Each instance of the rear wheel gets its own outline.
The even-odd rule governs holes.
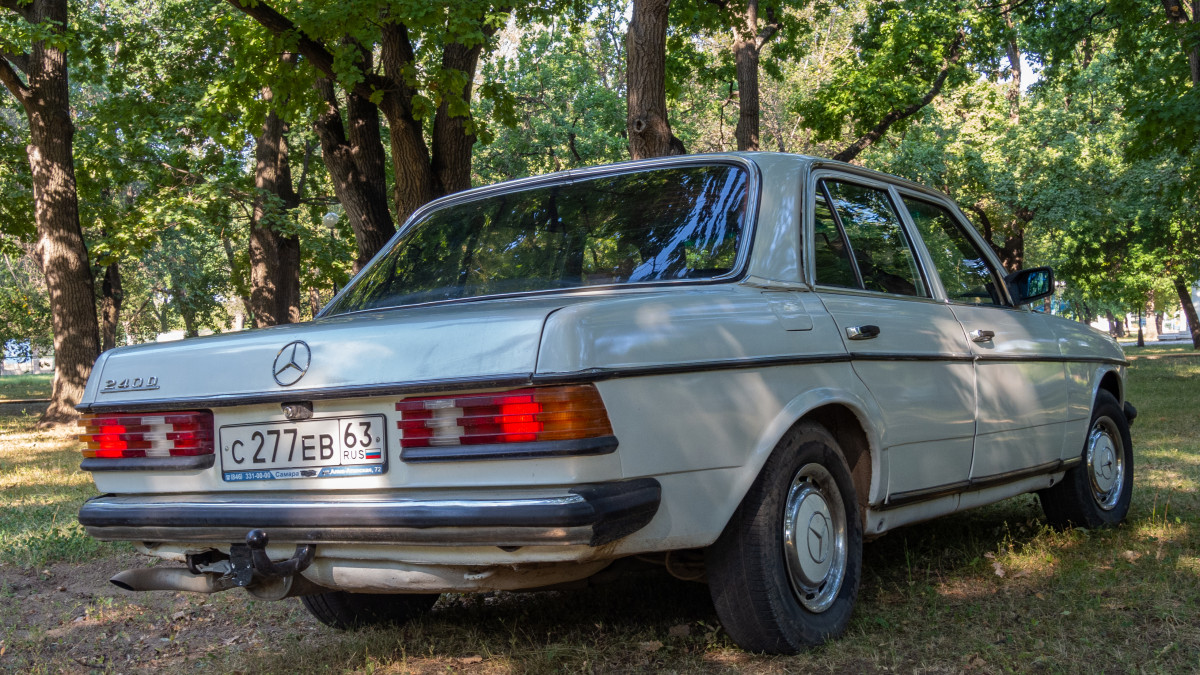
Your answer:
[[[334,591],[300,597],[302,603],[309,612],[323,624],[342,630],[378,625],[402,624],[428,612],[438,599],[439,594],[368,594]]]
[[[854,486],[848,468],[835,439],[822,425],[803,422],[782,439],[719,539],[705,553],[711,594],[722,625],[738,645],[749,651],[788,655],[819,644],[841,633],[849,622],[858,591],[861,567],[862,530]]]
[[[1082,462],[1067,472],[1059,484],[1038,493],[1048,521],[1053,527],[1064,528],[1074,525],[1091,528],[1114,526],[1124,520],[1130,508],[1133,484],[1133,456],[1128,421],[1117,399],[1109,391],[1101,390],[1097,396],[1082,454]]]

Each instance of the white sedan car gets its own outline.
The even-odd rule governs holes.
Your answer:
[[[786,154],[741,153],[660,159],[565,172],[463,192],[426,205],[312,323],[109,351],[97,361],[82,402],[84,463],[103,495],[84,503],[78,519],[98,539],[132,541],[141,552],[179,563],[123,572],[112,581],[126,589],[213,592],[241,586],[258,598],[300,597],[317,619],[336,627],[402,621],[429,609],[440,592],[535,589],[586,579],[625,556],[657,557],[673,572],[706,578],[721,622],[737,643],[750,650],[788,654],[838,635],[848,623],[858,591],[863,541],[903,525],[1036,491],[1051,524],[1095,527],[1119,523],[1130,508],[1133,468],[1122,352],[1110,338],[1086,326],[1027,309],[1055,289],[1050,270],[1038,267],[1005,276],[989,247],[946,196],[904,180],[836,162]]]

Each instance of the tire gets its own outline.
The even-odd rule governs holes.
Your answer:
[[[1130,508],[1133,488],[1133,455],[1128,421],[1120,404],[1110,392],[1101,389],[1098,393],[1082,451],[1082,462],[1066,472],[1062,482],[1038,493],[1047,520],[1053,527],[1061,529],[1076,526],[1091,528],[1112,527],[1124,520]]]
[[[720,621],[735,643],[747,651],[775,654],[793,654],[841,635],[851,618],[860,583],[862,548],[862,527],[855,490],[848,467],[835,439],[822,425],[801,422],[780,441],[720,537],[706,552],[706,565],[712,598]]]
[[[342,630],[347,630],[380,625],[400,625],[428,612],[438,599],[439,594],[365,594],[335,591],[300,597],[301,601],[310,614],[327,626]]]

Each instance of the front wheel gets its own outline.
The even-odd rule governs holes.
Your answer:
[[[790,655],[839,635],[849,622],[857,596],[861,569],[862,529],[853,481],[835,438],[822,426],[812,423],[800,423],[782,439],[718,540],[706,551],[706,564],[712,596],[720,622],[737,644],[748,651]]]
[[[1133,456],[1128,420],[1116,397],[1102,389],[1097,396],[1082,454],[1082,462],[1067,472],[1059,484],[1038,493],[1048,522],[1056,528],[1065,528],[1073,525],[1091,528],[1114,526],[1124,520],[1130,508],[1133,486]]]
[[[439,594],[372,594],[332,591],[313,595],[301,596],[301,601],[310,614],[326,625],[343,630],[379,625],[397,625],[405,623],[428,612],[438,599]]]

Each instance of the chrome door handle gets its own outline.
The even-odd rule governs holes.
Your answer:
[[[978,329],[970,332],[969,335],[971,340],[976,343],[991,342],[995,336],[995,331]]]
[[[852,326],[845,329],[848,340],[863,340],[872,339],[878,336],[881,332],[879,326],[875,325],[864,325],[860,326]]]

